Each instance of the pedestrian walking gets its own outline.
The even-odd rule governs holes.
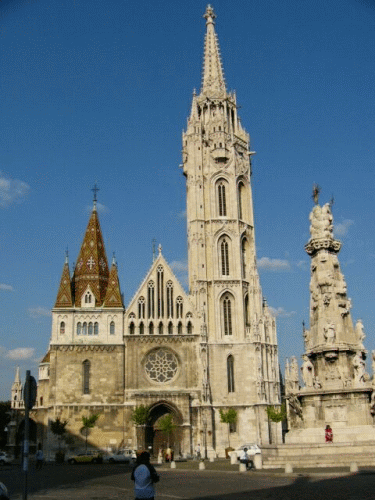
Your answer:
[[[160,480],[159,476],[156,472],[155,468],[150,464],[150,454],[147,452],[142,452],[137,458],[136,464],[132,472],[131,477],[134,482],[135,500],[154,500],[155,493],[154,484]]]
[[[41,444],[39,444],[38,447],[38,449],[35,456],[36,460],[36,469],[38,470],[42,469],[44,458],[43,452],[41,446]]]

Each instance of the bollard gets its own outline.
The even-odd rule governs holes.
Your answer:
[[[262,455],[260,454],[256,454],[251,458],[253,458],[253,462],[254,466],[255,469],[258,470],[262,469]]]
[[[285,473],[293,473],[293,468],[291,464],[290,463],[286,463],[285,468]]]
[[[205,464],[202,460],[200,463],[199,461],[199,470],[205,470]]]
[[[239,472],[245,472],[247,471],[247,467],[245,463],[240,463],[239,466]]]
[[[176,464],[175,461],[171,461],[170,467],[175,469],[176,468]]]
[[[230,458],[230,462],[233,466],[233,464],[237,464],[238,463],[237,456],[236,452],[234,451],[232,452],[231,453]]]
[[[352,462],[350,465],[350,472],[354,473],[357,472],[358,472],[358,466],[356,462]]]

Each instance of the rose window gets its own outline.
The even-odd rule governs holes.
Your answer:
[[[177,372],[178,366],[178,361],[176,355],[171,351],[166,349],[161,348],[152,351],[147,357],[145,365],[145,370],[150,379],[157,382],[163,383],[173,379]]]

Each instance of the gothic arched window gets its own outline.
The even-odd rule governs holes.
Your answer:
[[[89,322],[88,329],[88,335],[93,335],[93,323],[91,322]]]
[[[238,215],[239,219],[244,219],[246,216],[246,206],[245,208],[246,196],[245,187],[243,183],[241,181],[238,185]]]
[[[159,265],[157,269],[157,310],[158,318],[162,318],[164,315],[164,273],[163,266]]]
[[[233,392],[235,391],[234,380],[234,359],[232,355],[227,356],[227,375],[228,393]]]
[[[247,293],[244,298],[244,318],[245,326],[249,326],[250,325],[249,320],[249,297]]]
[[[172,322],[169,322],[168,327],[168,334],[171,335],[173,334],[173,326]]]
[[[89,360],[85,360],[82,365],[83,365],[83,394],[89,394],[90,392],[90,362]]]
[[[82,333],[83,335],[87,335],[87,323],[85,322],[84,321],[82,329]]]
[[[189,321],[187,325],[187,334],[192,334],[193,330],[193,327],[191,322]]]
[[[114,335],[115,333],[115,323],[116,322],[112,321],[110,323],[110,335]]]
[[[81,335],[82,327],[81,322],[78,322],[77,324],[76,331],[77,335]]]
[[[173,318],[173,285],[172,281],[168,281],[166,285],[167,301],[167,317],[169,318]]]
[[[94,335],[98,335],[99,333],[99,326],[98,322],[95,322],[94,325]]]
[[[60,324],[60,334],[64,334],[65,332],[65,323],[63,320]]]
[[[232,304],[231,297],[228,293],[227,295],[225,295],[222,302],[223,320],[223,325],[224,335],[232,335]]]
[[[163,324],[161,321],[158,326],[158,332],[161,336],[163,333]]]
[[[226,183],[222,180],[220,180],[217,184],[217,195],[218,215],[221,216],[226,216],[227,214],[226,193]]]
[[[183,314],[183,300],[181,296],[178,296],[176,299],[176,314],[177,318],[182,318]]]
[[[140,319],[144,319],[145,317],[145,300],[143,296],[140,296],[138,300],[138,318]]]
[[[229,275],[229,246],[227,238],[223,238],[220,243],[220,248],[221,268],[221,273],[224,277]]]
[[[182,322],[180,322],[179,321],[177,330],[178,334],[182,334],[183,333],[182,330]]]
[[[131,322],[129,326],[129,334],[133,335],[135,332],[135,327],[134,322]]]
[[[154,334],[154,327],[153,322],[150,322],[149,327],[149,334],[152,335]]]
[[[142,321],[139,326],[139,334],[142,335],[144,334],[144,324]]]
[[[147,291],[148,295],[147,299],[148,303],[148,318],[154,318],[154,310],[155,296],[154,281],[149,281]]]
[[[86,292],[85,297],[85,302],[86,304],[90,304],[92,299],[91,297],[91,293],[90,292]]]

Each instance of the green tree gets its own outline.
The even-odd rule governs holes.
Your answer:
[[[0,404],[0,447],[4,449],[7,443],[7,431],[5,430],[10,420],[11,405],[10,401],[1,401]]]
[[[82,422],[83,426],[82,427],[82,432],[85,436],[85,451],[87,454],[87,443],[88,435],[90,431],[95,425],[100,415],[98,414],[94,414],[88,417],[82,416]]]
[[[273,422],[280,422],[286,419],[287,414],[286,411],[286,406],[285,401],[277,410],[275,406],[267,406],[266,410],[267,414],[269,420]]]
[[[230,408],[226,411],[225,411],[221,409],[219,411],[220,415],[220,419],[222,423],[226,423],[227,424],[228,432],[228,447],[230,447],[230,425],[235,423],[237,420],[237,412],[234,408]]]
[[[61,449],[61,440],[66,431],[66,425],[68,424],[68,420],[61,421],[59,417],[58,416],[55,420],[51,421],[50,425],[51,431],[54,435],[58,437],[58,446],[59,452]]]
[[[132,411],[131,418],[130,416],[131,421],[135,424],[136,428],[137,436],[137,448],[139,448],[139,443],[141,448],[145,449],[145,428],[149,420],[150,416],[149,411],[149,406],[142,405],[135,407]]]
[[[168,447],[170,447],[170,437],[174,430],[177,426],[175,423],[174,418],[172,414],[168,413],[162,417],[158,420],[157,425],[158,429],[164,433],[167,437]]]

